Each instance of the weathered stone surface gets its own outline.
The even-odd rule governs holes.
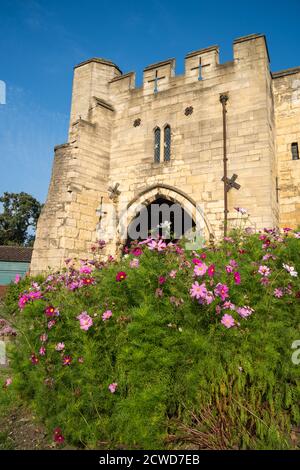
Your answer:
[[[145,67],[142,88],[135,88],[135,74],[131,72],[123,75],[116,65],[103,59],[91,59],[75,67],[69,137],[69,143],[56,147],[51,181],[47,200],[39,221],[31,268],[32,273],[60,267],[64,259],[71,256],[86,257],[92,243],[98,235],[108,239],[109,230],[113,230],[108,249],[115,251],[121,239],[119,223],[116,233],[110,208],[116,209],[118,220],[127,206],[136,207],[134,203],[153,202],[158,194],[189,206],[188,198],[200,205],[204,213],[203,223],[206,233],[213,232],[217,238],[222,232],[223,208],[223,143],[221,94],[226,93],[229,98],[227,105],[227,128],[228,174],[237,173],[241,189],[229,191],[229,223],[236,222],[235,205],[249,209],[252,224],[258,229],[269,226],[284,225],[295,227],[300,224],[300,160],[291,160],[291,142],[300,142],[300,68],[271,74],[267,47],[264,35],[252,35],[233,41],[233,61],[219,65],[219,49],[215,46],[189,53],[185,59],[185,74],[177,77],[174,72],[176,62],[172,59]],[[163,162],[163,129],[167,124],[171,126],[171,160]],[[154,130],[158,126],[161,130],[161,163],[154,163]],[[108,188],[119,182],[120,196],[115,200],[109,199]],[[98,211],[101,201],[107,213],[99,220]],[[124,220],[127,225],[135,214],[133,210]],[[184,114],[187,107],[193,108],[192,114]],[[156,71],[158,92],[154,92]],[[200,60],[202,80],[198,80]],[[280,189],[276,191],[276,178]],[[140,125],[133,125],[137,119]]]

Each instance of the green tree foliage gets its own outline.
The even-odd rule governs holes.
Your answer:
[[[2,203],[2,212],[0,215],[0,245],[19,245],[32,246],[35,236],[34,234],[37,221],[41,211],[42,205],[32,196],[24,192],[18,193],[12,193],[4,192],[3,196],[0,197],[0,203]]]

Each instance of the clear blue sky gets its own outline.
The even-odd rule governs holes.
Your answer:
[[[0,79],[7,84],[7,105],[0,105],[0,195],[4,191],[14,192],[27,191],[43,202],[46,197],[51,171],[54,145],[66,142],[69,115],[73,66],[88,58],[96,56],[111,59],[125,72],[135,70],[140,84],[143,69],[147,64],[173,57],[177,58],[177,73],[182,73],[184,57],[187,52],[215,44],[220,45],[221,62],[232,59],[232,40],[237,37],[258,32],[266,34],[271,58],[271,67],[273,71],[300,65],[300,0],[247,0],[241,1],[226,0],[203,1],[151,0],[145,1],[115,0],[108,1],[94,0],[0,0]]]

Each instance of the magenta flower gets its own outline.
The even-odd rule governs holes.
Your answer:
[[[104,312],[102,316],[102,320],[105,321],[112,317],[112,311],[110,310],[108,310]]]
[[[215,266],[216,265],[212,264],[208,267],[207,272],[207,273],[209,277],[213,277],[215,273]]]
[[[20,274],[16,274],[15,278],[14,283],[17,284],[20,282],[21,278]]]
[[[136,257],[141,256],[142,252],[142,249],[138,247],[137,247],[133,249],[131,253]]]
[[[108,387],[108,388],[111,393],[115,393],[118,385],[117,383],[111,383]]]
[[[18,302],[18,305],[21,310],[23,310],[28,301],[29,301],[29,297],[25,294],[23,294],[20,298]]]
[[[206,273],[208,268],[206,264],[205,263],[200,261],[200,263],[197,263],[194,268],[194,274],[197,276],[204,276]]]
[[[64,366],[68,366],[71,365],[72,361],[72,359],[70,355],[67,355],[63,357],[63,364]]]
[[[58,316],[59,314],[59,313],[58,309],[57,309],[51,305],[47,307],[46,306],[45,313],[46,316],[52,318],[50,317]]]
[[[229,288],[224,284],[218,283],[214,291],[215,295],[219,297],[224,301],[225,299],[229,297]]]
[[[164,276],[160,276],[158,279],[159,284],[162,285],[166,282],[166,278]]]
[[[31,362],[33,365],[37,365],[39,361],[38,357],[33,353],[34,354],[31,354],[30,358]]]
[[[120,282],[126,279],[127,275],[125,272],[121,271],[117,273],[116,276],[116,281],[119,282]]]
[[[221,322],[226,328],[230,328],[234,326],[235,325],[235,321],[233,317],[232,316],[228,314],[224,314],[221,320]]]
[[[233,267],[229,265],[226,265],[225,268],[226,272],[229,274],[233,272]]]
[[[55,349],[57,351],[61,351],[65,349],[65,344],[62,342],[60,342],[56,344]]]
[[[235,284],[239,285],[241,282],[241,277],[239,272],[238,271],[234,273],[234,278]]]
[[[93,321],[91,317],[84,311],[80,315],[76,316],[80,323],[80,327],[81,329],[86,331],[93,325]]]
[[[65,440],[61,430],[62,429],[58,427],[54,429],[53,434],[53,438],[54,442],[59,443],[57,444],[62,444],[64,441]]]
[[[91,274],[92,270],[93,269],[89,266],[83,265],[85,266],[80,267],[79,272],[83,274]]]

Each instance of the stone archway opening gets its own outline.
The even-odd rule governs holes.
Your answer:
[[[136,240],[140,241],[146,239],[150,236],[161,237],[167,242],[171,241],[177,241],[183,237],[184,235],[193,230],[195,226],[195,222],[193,218],[181,204],[175,201],[160,195],[159,195],[151,202],[145,203],[133,218],[128,226],[127,233],[127,239],[126,246],[129,246],[132,241]]]

